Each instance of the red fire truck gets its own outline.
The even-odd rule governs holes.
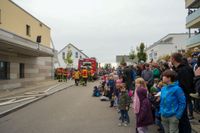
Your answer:
[[[87,67],[87,69],[89,69],[93,71],[95,75],[96,78],[98,72],[96,71],[98,71],[97,66],[98,68],[98,64],[95,58],[82,58],[84,59],[79,59],[78,65],[78,69],[81,70],[81,67]]]
[[[78,66],[79,71],[81,68],[81,67],[86,66],[86,67],[91,69],[92,70],[96,73],[97,71],[97,67],[98,65],[95,58],[86,58],[82,59],[79,59]]]

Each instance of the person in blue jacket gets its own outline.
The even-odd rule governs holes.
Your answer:
[[[175,71],[169,70],[167,70],[163,72],[162,77],[163,82],[167,85],[163,87],[161,91],[161,94],[160,110],[162,122],[165,132],[166,133],[179,133],[179,129],[178,127],[179,123],[179,119],[181,119],[183,113],[186,106],[186,100],[185,95],[183,91],[179,86],[178,80],[177,82],[176,80],[177,74]]]

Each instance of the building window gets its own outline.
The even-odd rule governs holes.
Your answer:
[[[75,57],[78,58],[78,52],[75,52]]]
[[[9,77],[10,75],[10,63],[8,62],[0,61],[0,80],[5,80],[11,78]]]
[[[43,26],[42,23],[39,23],[39,26],[42,27]]]
[[[63,59],[65,59],[65,52],[63,52],[62,55]]]
[[[20,76],[19,74],[20,78],[24,78],[25,76],[24,75],[25,67],[24,63],[20,63],[19,71],[20,73],[19,72]]]
[[[82,56],[80,54],[80,59],[82,59]]]
[[[26,34],[27,36],[31,36],[31,29],[30,25],[26,25]]]

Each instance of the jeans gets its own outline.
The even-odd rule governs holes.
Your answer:
[[[189,111],[189,115],[192,116],[193,116],[193,104],[191,98],[188,102]]]
[[[128,112],[127,110],[120,110],[121,114],[121,119],[123,124],[125,121],[128,123],[130,122]]]
[[[155,124],[159,126],[160,129],[164,131],[164,128],[162,124],[160,119],[156,117],[155,120]]]

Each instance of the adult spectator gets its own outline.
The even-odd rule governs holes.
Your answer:
[[[132,71],[130,66],[126,66],[128,65],[125,63],[123,65],[124,70],[123,68],[123,82],[125,83],[127,91],[128,90],[129,92],[130,88],[131,90],[133,86],[132,83],[133,85],[132,81],[133,83],[132,78]]]
[[[193,92],[194,88],[193,87],[193,80],[194,74],[192,68],[187,65],[184,64],[182,58],[183,60],[182,54],[178,53],[173,53],[171,57],[171,62],[175,68],[175,70],[178,74],[177,78],[179,82],[180,87],[182,88],[186,98],[186,102],[190,101],[189,94]],[[187,111],[187,107],[186,107],[182,116],[180,120],[179,121],[179,133],[191,133],[191,126],[188,118]]]
[[[191,98],[192,96],[194,100],[194,108],[196,111],[200,111],[200,56],[198,56],[197,67],[197,69],[195,71],[194,83],[194,87],[197,93],[193,94],[190,94]]]
[[[153,77],[153,73],[150,69],[150,68],[149,64],[145,64],[145,70],[142,71],[142,73],[141,77],[146,81],[147,87],[149,89],[153,86],[154,82]]]

